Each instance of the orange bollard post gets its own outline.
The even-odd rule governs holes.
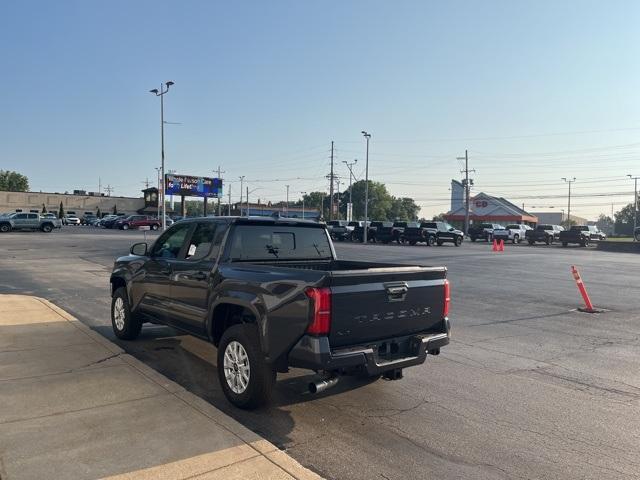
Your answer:
[[[576,282],[579,291],[585,303],[585,308],[579,308],[579,310],[589,313],[598,313],[600,310],[595,309],[586,290],[584,283],[578,271],[575,266],[571,266],[571,271]]]

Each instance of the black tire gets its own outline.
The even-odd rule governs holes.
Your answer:
[[[518,234],[515,234],[513,240],[513,244],[518,244],[520,242],[520,238]]]
[[[546,245],[550,245],[552,242],[552,241],[551,237],[547,236],[545,240]]]
[[[581,244],[582,247],[585,247],[589,246],[589,239],[586,239],[582,241]]]
[[[429,235],[427,238],[427,244],[428,246],[432,246],[434,245],[436,240],[434,236],[433,235]]]
[[[42,224],[41,230],[45,233],[49,233],[53,230],[53,226],[50,224],[44,224],[43,226]]]
[[[562,242],[562,246],[565,247],[569,246],[568,245],[568,243],[566,242]]]
[[[151,226],[151,230],[155,231],[159,229],[159,225],[158,224],[154,224],[152,225]]]
[[[456,247],[460,247],[462,243],[463,240],[462,237],[458,236],[454,238],[454,244]]]
[[[253,409],[268,403],[271,397],[276,377],[276,372],[274,367],[265,361],[264,356],[261,351],[257,325],[245,323],[231,326],[223,334],[218,347],[217,356],[217,367],[220,384],[227,399],[236,406],[243,409]],[[239,392],[234,391],[232,385],[234,376],[232,375],[229,380],[226,378],[224,365],[226,348],[233,342],[240,344],[247,356],[246,362],[249,368],[247,384],[243,391]],[[235,388],[241,388],[236,383]]]
[[[409,243],[411,246],[415,246],[417,243],[418,242],[414,240],[410,240]]]
[[[638,233],[635,233],[635,240],[639,242],[640,242],[640,232],[636,232]]]
[[[142,320],[131,312],[127,292],[125,287],[120,287],[113,294],[111,305],[111,312],[112,326],[115,336],[122,340],[133,340],[139,336],[142,326]],[[123,318],[119,318],[118,306],[122,308]]]
[[[529,240],[528,243],[530,246],[533,246],[535,242],[533,240]]]
[[[0,232],[2,233],[6,233],[11,231],[11,225],[8,223],[4,223],[0,224]]]
[[[438,239],[437,241],[437,245],[440,246],[442,246],[444,242],[442,240]]]
[[[120,228],[123,230],[127,230],[129,229],[129,225],[127,224],[123,224]]]

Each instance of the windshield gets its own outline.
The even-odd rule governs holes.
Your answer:
[[[254,225],[237,225],[233,231],[232,243],[229,255],[232,261],[265,260],[306,260],[331,259],[333,254],[324,228],[281,225],[258,226]]]

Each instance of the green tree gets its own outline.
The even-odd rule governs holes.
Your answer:
[[[47,210],[45,205],[43,202],[42,206],[42,210],[41,213],[44,214],[48,213],[47,212]]]
[[[64,217],[65,213],[63,205],[63,204],[62,200],[60,203],[58,215],[58,218],[61,219]]]
[[[571,219],[567,219],[561,222],[561,226],[562,226],[566,229],[570,228],[572,226],[577,225],[577,223],[575,220]]]
[[[96,217],[97,216],[99,218],[101,218],[101,211],[99,207],[97,207]]]
[[[28,178],[20,173],[13,171],[4,170],[0,170],[0,191],[20,192],[24,192],[28,191],[29,187]]]
[[[634,219],[633,221],[634,213],[634,206],[632,202],[624,207],[619,211],[615,213],[615,230],[616,234],[623,235],[631,235],[633,231]],[[640,212],[636,212],[639,214],[636,220],[636,224],[640,226]]]
[[[444,215],[447,213],[441,213],[437,215],[435,215],[433,216],[432,221],[445,221]]]
[[[113,209],[113,215],[117,215],[118,211],[117,210],[117,206],[118,205],[114,204]]]
[[[305,209],[310,209],[321,210],[321,215],[325,220],[328,219],[329,213],[329,198],[327,194],[323,192],[316,191],[304,195],[304,199]],[[295,203],[296,206],[302,206],[302,202],[300,201]]]
[[[405,197],[403,198],[398,198],[392,197],[391,206],[387,214],[387,220],[413,221],[417,220],[420,207],[415,203],[413,199]]]
[[[368,190],[369,199],[368,218],[373,221],[389,219],[390,210],[392,209],[393,198],[388,192],[384,184],[370,180]],[[366,184],[364,180],[353,183],[352,187],[353,209],[353,216],[354,220],[360,220],[364,219],[365,189]],[[341,211],[346,211],[349,195],[343,195],[342,202]]]

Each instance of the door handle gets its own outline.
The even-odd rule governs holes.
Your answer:
[[[197,272],[191,276],[192,279],[197,280],[204,280],[208,277],[207,276],[204,272]]]

